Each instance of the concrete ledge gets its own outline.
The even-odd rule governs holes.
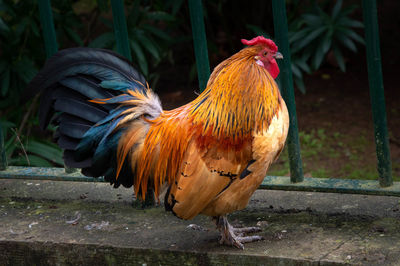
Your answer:
[[[143,210],[132,207],[132,191],[128,189],[114,189],[107,184],[44,181],[0,180],[0,261],[6,265],[63,265],[67,264],[80,265],[180,265],[349,265],[400,265],[400,210],[399,198],[393,197],[350,195],[323,193],[273,191],[256,191],[247,209],[233,214],[228,218],[233,224],[250,226],[258,224],[263,228],[261,234],[266,240],[245,245],[245,251],[218,245],[218,233],[208,217],[200,216],[191,221],[183,221],[164,211],[162,207]],[[199,230],[192,230],[190,224],[199,225]]]
[[[15,242],[0,242],[0,248],[4,252],[0,257],[3,263],[10,265],[58,265],[62,264],[75,265],[320,265],[318,263],[306,260],[297,260],[282,258],[275,258],[268,256],[255,254],[251,255],[244,255],[232,253],[203,252],[155,249],[132,248],[109,246],[100,246],[93,244],[72,244],[58,243],[13,241]],[[323,265],[335,265],[330,262]]]

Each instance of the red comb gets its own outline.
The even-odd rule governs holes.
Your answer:
[[[276,45],[273,41],[262,36],[258,36],[250,40],[242,39],[241,38],[241,42],[245,45],[253,45],[262,44],[267,45],[270,49],[271,51],[276,52],[278,51],[278,47]]]

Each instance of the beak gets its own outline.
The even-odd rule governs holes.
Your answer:
[[[272,56],[276,59],[283,59],[283,55],[279,52],[276,52],[274,56]]]

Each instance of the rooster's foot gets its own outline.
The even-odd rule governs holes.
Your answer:
[[[254,227],[236,228],[230,225],[226,217],[227,216],[220,216],[216,217],[215,216],[217,227],[221,233],[220,244],[235,246],[240,249],[244,249],[243,243],[253,242],[258,241],[264,238],[260,236],[243,236],[248,233],[258,232],[262,230],[258,227]]]

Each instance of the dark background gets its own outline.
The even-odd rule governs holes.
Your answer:
[[[362,43],[353,40],[356,52],[338,40],[332,39],[332,47],[322,56],[321,63],[316,67],[314,60],[323,38],[317,38],[296,51],[307,35],[291,44],[294,64],[300,64],[299,58],[308,53],[310,57],[305,63],[305,70],[299,67],[301,78],[295,75],[296,85],[295,91],[303,160],[306,176],[369,179],[377,179],[376,160],[368,82],[365,47]],[[37,127],[37,100],[33,100],[22,106],[18,104],[24,89],[29,81],[44,64],[45,54],[36,1],[22,1],[0,0],[0,111],[2,128],[5,135],[6,149],[10,164],[25,165],[62,165],[61,152],[50,142],[52,131],[42,132]],[[132,45],[133,62],[144,73],[153,89],[160,95],[165,109],[170,109],[194,99],[199,91],[196,73],[188,7],[186,1],[125,1],[126,13],[130,40],[138,45]],[[272,9],[270,1],[221,1],[203,1],[210,62],[211,68],[243,47],[240,38],[251,38],[261,33],[273,39]],[[109,1],[93,0],[69,1],[51,1],[60,49],[78,46],[102,47],[116,49],[112,31],[112,15]],[[398,78],[399,54],[400,2],[393,0],[377,1],[386,104],[394,175],[400,181],[400,115]],[[330,17],[338,1],[286,1],[290,32],[295,34],[307,28],[302,16],[320,14],[318,9]],[[361,1],[344,1],[339,11],[352,10],[346,16],[351,19],[362,22]],[[285,152],[269,174],[275,175],[289,175],[287,156]],[[363,38],[363,28],[347,27]],[[334,52],[333,45],[340,47],[341,56]],[[341,68],[340,61],[345,62],[345,73]]]

